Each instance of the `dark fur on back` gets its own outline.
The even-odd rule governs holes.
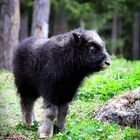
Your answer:
[[[60,35],[58,35],[48,39],[44,38],[34,37],[29,38],[20,43],[15,52],[14,65],[14,69],[15,83],[17,87],[19,95],[23,98],[35,99],[41,96],[50,102],[58,106],[66,103],[71,101],[76,91],[84,77],[89,74],[93,72],[99,71],[103,68],[101,64],[104,60],[108,59],[108,55],[105,50],[103,42],[98,41],[98,34],[94,31],[89,31],[81,29],[79,29]],[[94,50],[90,49],[92,45],[96,49]],[[93,37],[95,33],[95,38]]]

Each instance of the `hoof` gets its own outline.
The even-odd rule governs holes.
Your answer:
[[[53,133],[56,134],[63,131],[64,130],[60,128],[56,125],[54,125]]]
[[[44,133],[40,133],[39,136],[39,138],[43,138],[48,139],[49,137]]]
[[[43,128],[45,127],[40,126],[38,130],[39,138],[43,138],[47,139],[53,136],[53,133],[47,133],[47,131]]]

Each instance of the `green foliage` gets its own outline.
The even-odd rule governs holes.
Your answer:
[[[74,116],[69,116],[67,125],[68,127],[69,128],[65,130],[65,132],[57,134],[52,140],[54,139],[57,140],[57,139],[64,140],[86,140],[115,140],[130,140],[134,138],[140,138],[139,134],[140,134],[138,130],[135,130],[129,127],[127,127],[123,130],[118,126],[120,125],[115,124],[109,125],[111,124],[105,124],[100,122],[96,120],[94,120],[86,116],[87,117],[76,116],[78,115],[72,115]]]
[[[17,124],[16,127],[17,132],[18,131],[23,129],[28,130],[34,131],[37,132],[39,124],[39,122],[35,121],[34,121],[32,126],[27,126],[21,123]]]
[[[78,94],[79,94],[78,98],[84,100],[91,100],[95,97],[98,96],[101,100],[105,100],[105,101],[122,92],[128,90],[135,88],[139,86],[140,86],[140,62],[135,61],[135,62],[128,61],[121,59],[115,59],[112,63],[112,64],[111,68],[107,70],[96,75],[92,75],[92,76],[86,78],[84,83],[82,87],[79,90]]]
[[[21,6],[21,10],[22,14],[26,14],[24,15],[28,14],[32,14],[33,5],[33,1],[31,0],[21,0],[21,4],[20,2]]]
[[[111,139],[117,130],[118,132],[119,130],[119,126],[117,125],[111,125],[113,126],[103,124],[95,120],[93,120],[89,118],[84,118],[77,116],[73,116],[73,118],[68,121],[70,122],[66,125],[68,125],[68,129],[63,133],[58,134],[56,137],[57,139],[57,137],[61,139],[62,140],[66,140],[64,139],[70,140],[74,140],[72,139],[79,140],[96,140],[96,139],[100,140],[100,139],[102,140]],[[75,118],[77,119],[74,119]]]

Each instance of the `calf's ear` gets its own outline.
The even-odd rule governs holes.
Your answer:
[[[79,43],[80,41],[81,34],[78,32],[73,32],[72,34],[76,42]]]
[[[78,32],[73,32],[72,34],[76,42],[80,44],[80,45],[84,45],[86,41],[84,36],[80,35],[82,34]]]

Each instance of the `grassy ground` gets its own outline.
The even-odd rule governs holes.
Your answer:
[[[134,129],[127,127],[122,130],[117,124],[105,124],[97,121],[92,118],[93,110],[108,101],[112,97],[123,92],[140,86],[140,62],[129,62],[122,59],[114,60],[112,64],[111,68],[103,72],[98,73],[85,78],[83,85],[79,88],[77,96],[70,106],[70,110],[67,119],[66,127],[66,131],[57,134],[49,140],[140,140],[140,134],[139,130]],[[21,121],[21,115],[19,103],[19,99],[16,95],[16,90],[14,86],[13,80],[13,76],[10,72],[1,71],[0,74],[0,140],[12,139],[20,139],[18,140],[25,139],[38,140],[37,129],[41,122],[43,117],[42,98],[38,100],[35,106],[36,113],[39,123],[35,122],[33,126],[29,127],[24,126]]]

